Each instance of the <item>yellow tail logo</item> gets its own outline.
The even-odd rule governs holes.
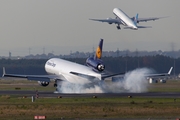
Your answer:
[[[96,56],[99,60],[100,58],[101,60],[102,52],[100,47],[97,47],[96,52]]]

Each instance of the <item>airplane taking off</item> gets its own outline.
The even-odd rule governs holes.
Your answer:
[[[101,39],[98,46],[94,56],[92,57],[87,58],[86,63],[86,65],[82,65],[77,63],[68,61],[63,59],[57,58],[52,58],[48,60],[45,64],[45,71],[50,75],[30,75],[10,74],[6,74],[5,69],[4,67],[3,70],[3,76],[1,77],[9,77],[22,78],[26,78],[27,80],[31,80],[38,81],[38,82],[40,85],[45,87],[48,86],[52,79],[53,80],[55,81],[54,86],[55,87],[61,87],[63,81],[64,82],[68,82],[74,84],[81,84],[85,86],[87,85],[97,84],[101,82],[106,78],[119,75],[125,75],[125,73],[122,73],[108,74],[104,72],[105,70],[105,66],[102,60],[101,61],[103,44],[103,39]],[[158,76],[167,76],[171,74],[172,68],[171,68],[168,73],[157,74],[153,74],[147,75],[151,77]],[[58,81],[58,86],[57,84]]]
[[[138,18],[138,14],[134,17],[131,18],[125,13],[120,9],[118,8],[114,8],[113,10],[113,14],[117,17],[114,19],[110,18],[104,19],[89,19],[95,21],[106,22],[110,24],[117,24],[117,29],[121,29],[120,25],[122,24],[122,25],[127,26],[123,28],[125,29],[129,29],[138,30],[138,28],[151,28],[148,26],[137,26],[137,23],[141,22],[154,21],[162,18],[164,17],[160,17],[146,18]]]

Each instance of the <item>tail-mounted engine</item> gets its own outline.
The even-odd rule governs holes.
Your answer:
[[[105,68],[105,66],[102,61],[103,60],[98,59],[94,59],[92,56],[92,58],[88,58],[86,61],[87,66],[91,67],[92,69],[98,72],[102,72]]]
[[[49,84],[49,82],[42,81],[38,81],[39,85],[40,85],[44,87],[48,86]]]

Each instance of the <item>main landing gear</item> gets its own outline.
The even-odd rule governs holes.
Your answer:
[[[121,29],[120,25],[118,25],[117,28],[119,31]]]
[[[55,80],[54,87],[57,87],[57,80]]]

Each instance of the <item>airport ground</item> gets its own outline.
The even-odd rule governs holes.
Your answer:
[[[0,89],[1,93],[0,102],[0,119],[7,119],[11,120],[18,119],[30,119],[28,120],[34,119],[34,116],[46,116],[46,119],[93,119],[97,118],[102,119],[146,119],[168,119],[174,120],[180,117],[180,84],[180,80],[169,80],[165,83],[149,84],[148,89],[147,95],[142,94],[136,95],[132,94],[132,96],[122,93],[122,96],[121,93],[113,95],[107,94],[101,95],[103,94],[94,94],[96,95],[91,94],[82,96],[78,95],[70,94],[69,97],[64,97],[63,94],[53,94],[54,88],[52,83],[47,87],[41,87],[35,82],[20,80],[17,81],[13,80],[0,80]],[[28,93],[30,90],[35,96],[36,90],[40,91],[45,94],[50,93],[54,95],[51,97],[47,96],[39,95],[39,98],[32,102],[31,94]],[[158,93],[174,93],[174,96],[163,96],[164,94],[157,96],[152,96]],[[3,95],[3,91],[11,91],[8,93]],[[22,94],[15,94],[16,92]],[[23,91],[22,93],[19,91]],[[11,92],[15,92],[11,94]]]

